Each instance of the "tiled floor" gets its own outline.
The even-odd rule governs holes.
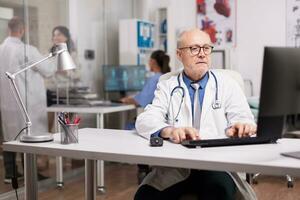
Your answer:
[[[48,159],[49,157],[39,157],[37,162],[39,171],[39,173],[45,176],[55,179],[56,175],[55,162],[55,158],[51,157]],[[84,166],[84,161],[80,160],[73,160],[66,158],[64,158],[64,172]],[[3,160],[1,154],[0,165],[0,194],[2,194],[11,190],[11,185],[9,184],[5,184],[3,180],[4,180],[4,175]],[[19,154],[17,158],[18,170],[19,172],[23,173],[23,171],[20,157]],[[19,181],[19,187],[20,187],[24,186],[23,181]],[[50,161],[49,162],[50,167],[45,164],[45,159]]]

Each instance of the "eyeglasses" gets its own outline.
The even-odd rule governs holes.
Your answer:
[[[202,48],[205,55],[207,55],[211,54],[211,53],[213,49],[213,46],[209,45],[205,45],[201,47],[202,46],[196,45],[191,46],[183,47],[179,48],[180,50],[187,49],[187,48],[191,50],[190,51],[191,55],[196,56],[197,54],[198,56],[201,51]]]

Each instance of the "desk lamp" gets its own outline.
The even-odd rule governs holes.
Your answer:
[[[25,115],[25,124],[26,134],[21,136],[20,139],[21,142],[33,143],[40,142],[46,142],[54,140],[52,134],[42,135],[31,135],[30,127],[32,126],[32,122],[31,121],[27,110],[23,102],[19,91],[16,85],[15,81],[15,77],[19,74],[27,70],[48,59],[56,56],[58,57],[57,66],[57,70],[59,71],[66,70],[75,69],[76,67],[68,51],[67,46],[65,43],[61,43],[56,46],[56,47],[49,55],[38,61],[37,61],[18,71],[13,73],[6,72],[6,74],[8,78],[11,82],[13,86],[13,90],[16,98],[22,110]],[[26,65],[18,66],[20,67],[25,66],[29,63],[24,64]]]

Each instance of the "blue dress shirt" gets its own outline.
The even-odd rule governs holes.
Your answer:
[[[209,76],[208,72],[197,82],[195,82],[191,80],[183,73],[183,80],[188,89],[191,102],[192,114],[193,118],[194,116],[194,103],[193,105],[194,99],[195,89],[190,85],[193,83],[198,83],[200,85],[199,90],[199,101],[200,107],[202,110],[202,106],[205,92],[205,88],[207,84]]]

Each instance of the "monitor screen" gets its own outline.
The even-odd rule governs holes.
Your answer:
[[[107,92],[128,91],[141,91],[145,83],[146,71],[146,69],[144,65],[104,65],[103,67],[104,83],[104,90]]]
[[[264,53],[263,67],[260,98],[258,124],[258,133],[267,137],[280,138],[285,128],[286,119],[287,115],[300,114],[300,48],[282,47],[266,47]]]
[[[264,54],[263,68],[261,85],[260,104],[260,109],[259,111],[260,115],[269,116],[283,115],[294,114],[300,113],[300,48],[280,47],[266,47]]]

